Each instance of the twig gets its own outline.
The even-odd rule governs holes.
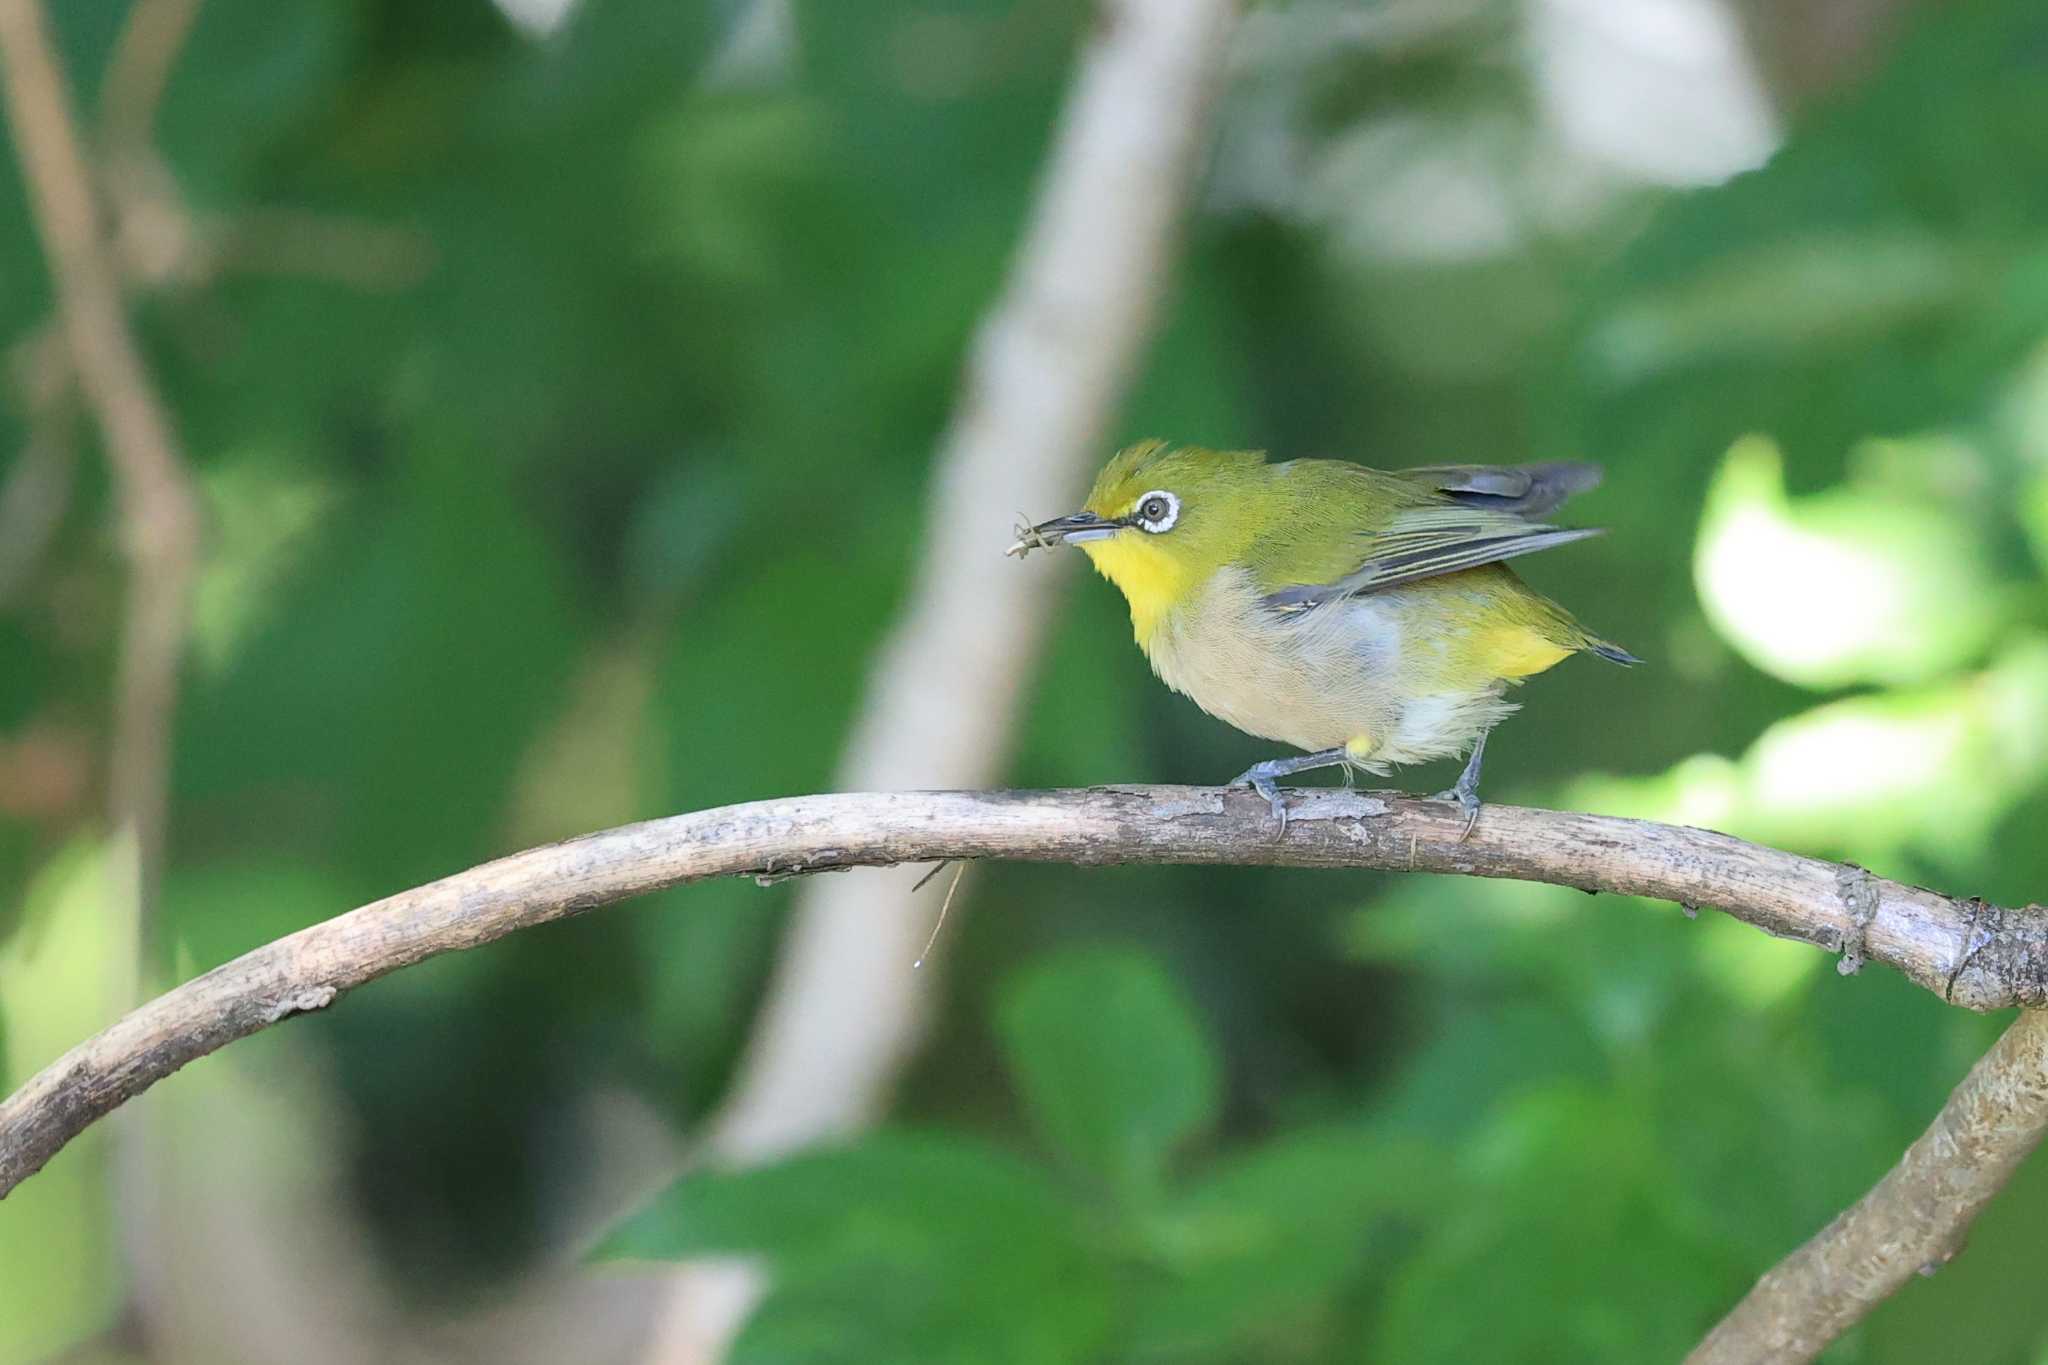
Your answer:
[[[2048,1131],[2048,1014],[2030,1011],[2022,1014],[1960,1084],[1929,1128],[1870,1192],[1767,1274],[1688,1357],[1689,1365],[1791,1365],[1808,1361],[1917,1274],[1933,1274],[1960,1250],[1971,1224]]]
[[[147,906],[163,846],[171,730],[199,532],[199,508],[169,422],[130,330],[73,116],[69,93],[38,0],[0,0],[0,76],[4,76],[7,112],[56,288],[60,320],[80,386],[99,424],[119,488],[124,545],[131,564],[131,589],[120,647],[109,803],[116,823],[134,827]]]
[[[190,269],[202,279],[230,274],[267,275],[326,280],[364,292],[381,293],[406,290],[422,282],[432,271],[438,258],[433,239],[422,231],[365,219],[284,207],[258,207],[200,224]]]
[[[942,902],[930,936],[919,956],[912,964],[913,969],[921,969],[931,954],[946,920],[948,912],[966,871],[966,864],[959,864]],[[919,886],[929,879],[930,874],[920,880]]]
[[[1144,862],[1415,870],[1520,879],[1719,907],[1775,934],[1838,951],[1855,920],[1836,888],[1839,865],[1771,849],[1708,831],[1616,818],[1490,804],[1467,842],[1455,807],[1391,793],[1299,792],[1286,834],[1277,836],[1265,801],[1240,789],[1135,787],[1055,791],[832,794],[760,802],[656,820],[532,849],[368,905],[266,945],[158,997],[52,1063],[0,1105],[0,1196],[91,1123],[188,1062],[403,966],[654,890],[711,877],[781,875],[951,859],[998,859],[1085,864]],[[2048,912],[1979,910],[1976,903],[1873,877],[1863,951],[1928,989],[1976,1010],[2048,1003]]]
[[[105,145],[116,157],[151,154],[155,119],[174,68],[195,23],[203,0],[135,0],[122,26],[103,77],[100,126]]]

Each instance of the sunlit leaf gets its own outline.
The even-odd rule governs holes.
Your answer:
[[[1744,761],[1753,827],[1775,840],[1838,847],[1916,846],[1949,856],[1988,838],[2000,819],[2021,797],[2048,780],[2048,642],[2021,643],[1984,673],[1950,686],[1849,699],[1788,719],[1763,734]]]
[[[136,948],[132,853],[118,845],[78,843],[61,852],[44,866],[27,889],[24,927],[0,948],[0,1044],[0,1085],[9,1088],[116,1018],[132,994]],[[40,1360],[110,1320],[119,1303],[105,1129],[86,1133],[8,1197],[0,1221],[0,1281],[0,1360]]]
[[[1983,649],[2005,615],[2003,595],[1965,521],[1923,501],[1852,486],[1797,500],[1785,496],[1780,456],[1768,441],[1752,437],[1732,448],[1710,494],[1698,542],[1696,569],[1702,603],[1717,628],[1756,664],[1790,681],[1821,688],[1865,680],[1892,683],[1923,681],[1968,660]]]

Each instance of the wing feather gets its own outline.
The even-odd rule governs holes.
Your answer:
[[[1598,528],[1560,528],[1533,520],[1575,493],[1598,484],[1601,472],[1595,465],[1568,463],[1509,467],[1441,466],[1399,471],[1399,477],[1429,489],[1430,501],[1397,510],[1384,529],[1359,533],[1359,567],[1328,582],[1285,586],[1265,596],[1266,605],[1281,611],[1303,610],[1325,601],[1380,590],[1523,556],[1602,534]]]

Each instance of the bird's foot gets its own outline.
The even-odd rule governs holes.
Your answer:
[[[1274,778],[1285,773],[1285,769],[1273,761],[1257,763],[1233,780],[1229,786],[1248,786],[1267,801],[1280,835],[1285,835],[1289,820],[1287,799],[1276,785]]]
[[[1482,732],[1476,739],[1466,765],[1453,787],[1436,795],[1434,799],[1448,802],[1455,801],[1463,810],[1465,818],[1459,841],[1464,842],[1469,838],[1478,820],[1481,804],[1477,791],[1482,770],[1487,734]]]
[[[1435,794],[1431,799],[1443,802],[1453,802],[1460,806],[1464,814],[1464,822],[1459,839],[1460,843],[1465,842],[1470,836],[1478,820],[1482,803],[1476,792],[1462,783],[1458,785]]]

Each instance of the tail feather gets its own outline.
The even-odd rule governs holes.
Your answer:
[[[1510,466],[1458,465],[1429,466],[1397,471],[1402,476],[1425,484],[1458,504],[1510,514],[1533,521],[1552,511],[1570,497],[1599,485],[1603,471],[1599,465],[1583,462],[1563,461]]]
[[[1586,647],[1598,656],[1616,664],[1626,666],[1640,665],[1644,661],[1617,645],[1607,641],[1595,639],[1590,641]]]

